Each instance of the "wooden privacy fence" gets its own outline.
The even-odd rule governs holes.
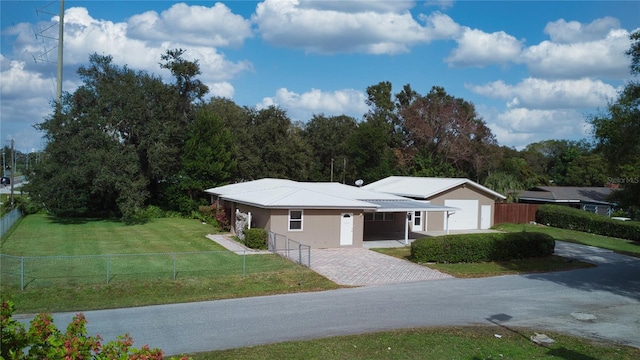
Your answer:
[[[503,223],[517,223],[515,224],[527,223],[535,221],[535,216],[537,209],[541,205],[537,204],[504,203],[495,203],[494,222],[495,225]]]

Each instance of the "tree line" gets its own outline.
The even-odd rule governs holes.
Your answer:
[[[637,180],[640,176],[640,128],[638,112],[638,83],[630,82],[617,100],[610,103],[607,109],[589,119],[594,128],[594,141],[547,140],[531,144],[521,150],[500,146],[472,103],[449,94],[441,86],[434,86],[425,94],[420,94],[408,84],[395,94],[389,81],[384,81],[366,88],[369,111],[359,119],[345,115],[331,116],[316,114],[305,122],[293,122],[284,110],[275,106],[259,109],[239,105],[228,99],[215,97],[204,101],[209,88],[196,78],[201,73],[198,62],[184,59],[185,50],[175,49],[162,54],[160,67],[171,71],[173,82],[165,84],[159,76],[113,64],[113,57],[94,54],[90,56],[88,65],[77,69],[83,83],[75,92],[65,94],[50,116],[36,127],[44,133],[46,146],[37,164],[29,168],[28,194],[56,216],[115,216],[128,219],[150,204],[186,214],[207,200],[202,190],[225,184],[268,177],[307,181],[335,181],[352,184],[359,179],[369,183],[391,175],[447,177],[467,177],[502,193],[544,185],[601,186],[621,178],[625,196],[619,198],[625,206],[640,206]],[[632,34],[632,74],[638,74],[638,35]]]

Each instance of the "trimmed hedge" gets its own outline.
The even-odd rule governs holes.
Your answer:
[[[268,235],[266,230],[261,228],[253,228],[249,229],[244,230],[245,241],[245,245],[250,248],[255,249],[259,249],[263,250],[267,249],[267,241]]]
[[[411,244],[411,254],[413,261],[420,262],[453,263],[463,263],[497,261],[548,256],[554,253],[555,243],[554,238],[547,234],[534,232],[521,232],[519,233],[490,233],[450,235],[435,237],[426,237],[418,239]]]
[[[539,207],[536,213],[536,222],[544,225],[590,233],[606,236],[631,240],[640,242],[640,222],[634,221],[624,221],[616,220],[600,215],[565,206],[555,205],[544,205]]]

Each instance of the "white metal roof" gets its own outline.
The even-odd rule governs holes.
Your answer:
[[[454,208],[438,207],[427,202],[414,200],[387,193],[382,193],[338,183],[320,182],[316,183],[310,182],[296,182],[291,180],[266,178],[258,180],[232,184],[205,190],[205,192],[216,195],[226,200],[266,208],[304,208],[327,209],[360,209],[372,211],[437,211],[454,210]]]
[[[464,184],[472,186],[495,197],[505,199],[505,196],[466,178],[448,178],[416,177],[391,176],[361,187],[364,189],[379,192],[383,192],[406,197],[427,199],[443,192]]]
[[[407,199],[403,200],[370,200],[369,202],[379,206],[376,210],[376,212],[409,212],[414,211],[437,212],[461,210],[458,208],[432,204],[426,201],[422,201]]]

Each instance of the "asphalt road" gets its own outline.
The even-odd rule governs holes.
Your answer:
[[[113,340],[119,335],[130,333],[134,339],[136,348],[145,344],[162,349],[170,355],[240,347],[291,340],[306,339],[401,328],[436,326],[440,325],[497,324],[496,333],[507,331],[509,327],[526,327],[537,332],[552,330],[640,347],[640,259],[596,254],[603,264],[596,268],[554,273],[495,277],[478,279],[448,279],[363,287],[321,292],[280,295],[204,302],[85,312],[89,334],[98,334],[107,340]],[[53,314],[58,328],[65,329],[74,313]],[[23,322],[29,321],[29,317],[21,316]]]

